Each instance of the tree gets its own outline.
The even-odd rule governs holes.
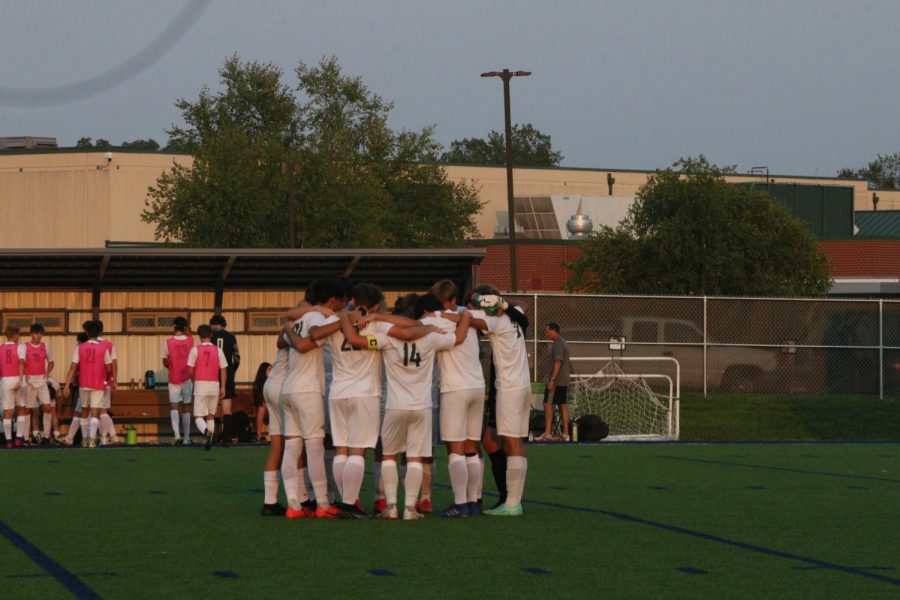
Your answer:
[[[345,77],[333,56],[311,67],[301,62],[295,71],[298,83],[294,90],[284,84],[282,71],[270,63],[244,62],[232,56],[219,72],[222,90],[215,94],[205,87],[196,101],[178,100],[185,126],[172,126],[168,148],[195,155],[192,168],[175,165],[150,189],[144,221],[156,224],[157,239],[175,239],[192,246],[225,247],[411,247],[458,244],[478,232],[473,219],[483,206],[470,185],[451,182],[436,163],[439,146],[430,127],[417,132],[395,132],[386,125],[392,105],[370,91],[359,77]]]
[[[145,139],[139,139],[131,141],[123,141],[120,147],[124,149],[143,150],[156,152],[160,149],[160,144],[151,138]]]
[[[564,157],[561,153],[552,149],[551,136],[541,133],[529,123],[522,125],[512,125],[512,154],[513,164],[517,166],[538,166],[549,167],[558,166]],[[487,165],[505,165],[506,159],[504,134],[492,130],[486,138],[465,138],[451,142],[450,150],[442,154],[440,160],[445,163]]]
[[[111,147],[109,141],[103,138],[98,138],[95,143],[91,137],[82,137],[77,140],[75,147],[80,148],[92,148],[107,149]]]
[[[641,188],[625,219],[616,229],[604,226],[590,236],[583,246],[583,253],[570,265],[573,275],[568,284],[571,290],[612,293],[793,297],[825,295],[830,286],[828,264],[811,233],[788,210],[752,188],[726,183],[721,170],[701,156],[695,159],[681,159],[671,168],[654,173]]]
[[[888,155],[878,154],[876,160],[870,162],[866,167],[855,169],[846,167],[838,171],[839,178],[860,179],[867,181],[870,188],[892,190],[900,189],[900,152]]]

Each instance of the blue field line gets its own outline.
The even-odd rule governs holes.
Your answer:
[[[4,522],[0,520],[0,534],[21,551],[30,559],[61,584],[79,600],[93,600],[102,597],[74,574],[50,557]]]
[[[658,455],[659,458],[688,462],[707,464],[712,464],[726,466],[734,466],[746,468],[784,472],[842,478],[858,480],[873,481],[892,483],[900,483],[900,479],[862,475],[846,474],[821,471],[817,471],[795,468],[743,463],[708,459],[689,458],[666,455]]]
[[[622,521],[651,527],[669,532],[676,533],[749,551],[760,554],[804,563],[813,567],[840,572],[889,584],[900,587],[900,579],[865,571],[857,567],[853,567],[805,556],[799,555],[699,531],[668,524],[614,511],[585,507],[581,507],[559,503],[540,501],[529,498],[523,503],[527,505],[538,505],[553,508],[604,515]]]

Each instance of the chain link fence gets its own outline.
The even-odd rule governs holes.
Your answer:
[[[888,398],[900,396],[900,301],[875,300],[612,296],[557,294],[511,294],[504,297],[526,304],[530,327],[527,333],[530,365],[534,381],[545,381],[551,368],[550,343],[544,332],[549,322],[558,323],[574,357],[640,356],[673,357],[681,364],[681,391],[838,395],[862,395]],[[621,365],[626,372],[647,373],[650,365],[625,361]],[[616,353],[609,350],[609,339],[625,337],[625,351]],[[582,373],[594,370],[593,363],[575,363],[576,372]],[[662,362],[656,370],[669,374]],[[598,360],[596,370],[606,362]]]

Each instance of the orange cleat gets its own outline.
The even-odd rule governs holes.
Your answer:
[[[285,513],[286,518],[290,519],[309,518],[310,515],[307,513],[306,509],[301,508],[299,509],[295,509],[288,507]]]
[[[415,506],[416,511],[420,513],[432,513],[433,511],[431,502],[429,498],[424,498],[416,503]]]
[[[374,501],[373,512],[375,514],[380,514],[386,510],[387,506],[386,499],[384,498],[379,498]]]
[[[340,512],[337,506],[331,505],[326,509],[321,508],[323,507],[318,507],[315,512],[314,517],[317,518],[337,518]]]

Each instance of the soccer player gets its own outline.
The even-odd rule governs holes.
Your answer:
[[[478,455],[478,444],[482,437],[482,426],[484,407],[485,383],[480,357],[478,334],[474,326],[467,329],[465,341],[451,349],[438,355],[440,374],[440,423],[441,437],[448,444],[448,469],[455,503],[439,514],[444,517],[465,517],[479,514],[478,499],[483,473],[482,463]],[[435,284],[430,290],[443,302],[443,311],[433,317],[435,324],[448,322],[448,317],[454,318],[460,310],[457,304],[458,291],[456,285],[447,279]],[[475,325],[486,325],[484,312],[480,310],[469,310],[470,318],[476,321]],[[422,323],[433,322],[427,318]]]
[[[382,467],[387,507],[378,517],[393,520],[399,518],[397,503],[397,490],[399,483],[399,474],[396,463],[398,454],[406,452],[407,471],[404,483],[405,500],[403,514],[403,520],[416,520],[424,517],[415,507],[423,477],[422,460],[432,455],[432,422],[431,392],[434,360],[437,352],[447,350],[464,341],[470,318],[466,317],[458,324],[456,333],[445,333],[435,326],[424,325],[432,329],[427,335],[413,342],[398,340],[387,333],[396,326],[389,322],[378,322],[375,335],[363,337],[353,329],[349,317],[342,316],[342,329],[349,343],[360,348],[382,351],[388,382],[387,408],[382,429],[383,456]],[[434,294],[427,294],[416,300],[416,318],[442,308],[442,304]]]
[[[212,343],[211,338],[213,334],[212,328],[207,325],[201,325],[197,332],[200,338],[200,345],[192,348],[189,353],[187,363],[190,377],[193,382],[195,424],[205,437],[204,449],[209,451],[212,445],[215,431],[215,414],[218,407],[218,402],[226,395],[226,383],[228,363],[222,349]]]
[[[19,358],[23,365],[25,384],[26,406],[34,410],[39,408],[43,419],[42,426],[43,440],[36,440],[46,444],[50,444],[53,413],[50,391],[48,385],[48,376],[54,365],[53,355],[49,347],[42,340],[44,329],[43,325],[39,323],[33,323],[30,328],[31,338],[29,342],[20,344],[18,350]]]
[[[88,321],[85,325],[85,329],[88,339],[85,343],[79,344],[74,353],[64,389],[64,393],[69,397],[76,370],[78,374],[79,388],[85,413],[81,418],[89,418],[89,425],[87,447],[93,448],[97,447],[97,436],[100,425],[99,416],[107,385],[112,375],[112,359],[106,345],[100,343],[97,339],[101,333],[99,321]]]
[[[116,389],[117,381],[117,357],[116,350],[113,343],[102,336],[104,326],[101,320],[96,320],[100,333],[96,340],[107,349],[112,360],[111,367],[110,376],[104,391],[104,396],[100,411],[100,445],[115,444],[119,442],[114,423],[109,413],[111,406],[111,394]]]
[[[29,412],[25,405],[25,399],[21,389],[24,382],[24,366],[20,363],[19,354],[19,327],[12,325],[7,325],[5,332],[7,341],[0,346],[0,385],[2,385],[2,401],[4,433],[7,448],[20,447],[24,444],[24,438],[30,423]],[[14,441],[12,431],[12,415],[16,412],[16,437]]]
[[[82,418],[84,410],[81,391],[77,379],[74,379],[71,391],[76,398],[73,410],[73,416],[68,428],[67,433],[63,441],[65,445],[69,446],[73,445],[77,431],[80,429],[82,433],[82,446],[86,448],[88,440],[88,432],[89,418]],[[88,342],[88,337],[86,333],[83,331],[76,335],[76,352],[79,345]],[[62,399],[70,395],[64,391],[58,403],[62,404]]]
[[[497,428],[506,457],[506,479],[507,495],[505,501],[497,507],[484,511],[487,516],[521,516],[523,512],[521,502],[527,469],[523,438],[527,437],[530,411],[530,380],[523,329],[510,318],[506,311],[511,307],[497,295],[477,296],[476,303],[488,314],[485,318],[489,340],[491,344],[496,372],[496,414]]]
[[[222,422],[223,426],[222,439],[229,444],[234,436],[234,426],[232,414],[232,401],[236,397],[235,376],[240,364],[240,356],[236,336],[232,333],[226,330],[227,322],[224,316],[217,314],[210,318],[209,324],[213,331],[211,342],[222,350],[228,364],[226,385],[224,387],[224,396],[222,400]]]
[[[188,357],[194,345],[194,338],[188,335],[188,322],[186,318],[179,316],[174,319],[174,335],[165,341],[162,351],[162,362],[169,372],[168,390],[170,405],[170,417],[174,435],[173,445],[190,445],[190,431],[191,413],[190,406],[193,394],[192,383],[187,362]]]
[[[269,417],[268,433],[270,441],[270,449],[265,463],[263,476],[264,492],[264,504],[261,512],[262,516],[285,516],[286,510],[278,501],[278,476],[284,450],[283,421],[283,410],[279,402],[280,391],[284,380],[289,350],[289,344],[282,332],[278,337],[276,343],[276,353],[271,365],[271,369],[262,390]]]
[[[282,463],[282,479],[288,499],[287,518],[299,518],[313,516],[318,518],[336,518],[340,510],[328,502],[328,479],[325,464],[324,366],[321,348],[315,340],[329,336],[339,325],[325,323],[326,317],[319,311],[310,311],[303,315],[288,332],[292,345],[288,358],[287,374],[282,385],[280,400],[284,409],[284,428],[285,448]],[[341,286],[330,280],[316,280],[307,291],[310,302],[317,306],[334,311],[341,309],[346,303]],[[317,507],[313,515],[303,507],[300,491],[298,460],[306,445],[307,468],[316,497]]]

